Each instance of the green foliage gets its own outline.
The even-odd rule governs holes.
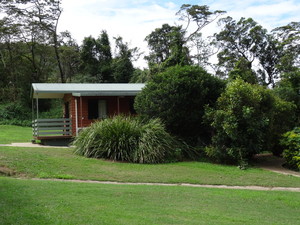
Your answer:
[[[286,73],[292,72],[299,69],[299,58],[300,48],[299,44],[300,36],[300,22],[290,22],[290,23],[284,26],[278,27],[273,30],[272,31],[279,41],[280,46],[283,50],[279,63],[277,66],[281,72]]]
[[[31,111],[30,109],[20,103],[10,103],[6,104],[0,105],[0,124],[3,125],[12,125],[27,126],[31,126],[31,117],[32,119]]]
[[[133,73],[131,78],[130,83],[144,83],[150,80],[150,71],[148,69],[144,69],[142,70],[138,68],[136,69],[135,69]]]
[[[137,52],[137,48],[130,49],[128,46],[128,43],[124,43],[122,37],[117,37],[119,38],[115,38],[116,43],[116,47],[117,53],[114,59],[113,60],[112,67],[113,72],[114,82],[119,83],[128,83],[130,80],[134,72],[134,68],[132,63],[132,59],[136,53]]]
[[[184,37],[185,33],[180,26],[171,26],[168,24],[163,24],[161,28],[157,28],[147,36],[145,40],[147,41],[150,52],[149,56],[145,57],[147,61],[152,74],[162,71],[166,68],[177,65],[181,65],[181,66],[190,64],[189,56],[189,52],[188,48],[183,45],[185,44]]]
[[[266,136],[264,148],[270,150],[274,155],[279,156],[282,154],[283,150],[282,146],[280,145],[280,141],[282,134],[292,129],[295,125],[296,111],[296,107],[293,103],[285,101],[278,97],[272,93],[274,100],[271,112],[269,115],[270,121],[268,129],[267,138]]]
[[[203,69],[199,67],[191,66],[177,66],[168,68],[165,72],[154,75],[152,80],[148,82],[146,86],[136,98],[135,103],[135,107],[137,112],[146,119],[159,118],[166,124],[167,130],[191,144],[195,144],[200,136],[200,142],[204,142],[209,139],[208,128],[203,122],[202,118],[204,114],[204,106],[208,104],[212,106],[220,95],[225,84],[217,78],[212,76]]]
[[[43,105],[41,105],[39,114],[39,118],[44,119],[53,119],[62,118],[63,114],[63,103],[61,99],[53,99],[51,100],[44,100],[45,101]],[[43,103],[43,100],[41,100],[40,99],[40,103]],[[45,106],[46,104],[47,108],[43,107],[44,104]]]
[[[293,131],[286,132],[283,136],[281,140],[281,144],[285,147],[285,150],[283,152],[283,157],[284,157],[286,161],[286,165],[290,168],[295,170],[300,171],[300,127],[297,127],[292,130]]]
[[[16,103],[12,103],[2,104],[0,106],[0,124],[3,125],[8,125],[27,126],[31,126],[32,124],[32,116],[36,116],[32,114],[32,109],[25,105],[19,102],[14,102]],[[62,104],[61,100],[50,100],[46,99],[39,102],[39,118],[51,119],[52,118],[61,118],[63,113],[62,112]]]
[[[243,79],[248,81],[244,76],[249,77],[254,69],[256,69],[255,74],[259,82],[264,85],[268,85],[272,84],[274,86],[278,73],[276,65],[278,64],[281,55],[281,49],[277,42],[272,35],[268,34],[266,29],[265,29],[251,18],[242,18],[238,21],[232,20],[234,19],[230,17],[219,19],[224,25],[222,31],[216,34],[214,43],[222,49],[218,54],[219,65],[225,69],[226,76],[235,66],[238,61],[242,60],[248,63],[247,69],[250,74],[241,76]],[[258,63],[256,67],[254,63]],[[218,71],[221,73],[225,71]],[[253,78],[250,79],[253,81]],[[254,83],[256,82],[249,82]]]
[[[111,63],[112,63],[112,57],[110,44],[108,35],[106,31],[102,31],[98,39],[96,39],[91,36],[85,38],[83,41],[81,53],[80,52],[82,63],[81,68],[82,74],[88,74],[97,80],[97,82],[113,82]]]
[[[228,73],[229,80],[234,80],[238,78],[240,78],[244,81],[253,84],[257,84],[258,82],[255,72],[251,70],[251,62],[249,62],[243,58],[240,58],[236,63],[234,68]]]
[[[296,113],[297,117],[295,121],[296,125],[300,125],[300,75],[300,71],[299,69],[295,70],[295,71],[284,74],[282,79],[278,84],[275,89],[275,93],[283,99],[290,102],[294,103],[296,106]]]
[[[264,150],[271,150],[276,143],[276,138],[287,130],[285,123],[290,124],[293,119],[293,104],[284,101],[274,96],[272,91],[257,85],[252,85],[241,80],[241,78],[229,83],[225,91],[218,100],[216,109],[207,108],[206,116],[211,125],[214,129],[214,135],[212,139],[212,145],[206,148],[207,155],[219,162],[234,163],[238,164],[243,167],[246,165],[253,155],[259,153]]]
[[[151,120],[146,123],[142,122],[136,118],[117,116],[115,117],[93,123],[90,127],[84,129],[74,141],[75,149],[75,154],[83,155],[87,157],[102,158],[140,163],[160,163],[172,159],[174,156],[176,148],[176,140],[166,132],[161,122],[157,119]]]

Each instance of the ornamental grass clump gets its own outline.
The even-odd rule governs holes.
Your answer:
[[[93,123],[91,126],[83,130],[74,141],[75,149],[75,153],[84,156],[94,158],[101,158],[139,163],[156,163],[165,162],[171,159],[173,159],[176,152],[176,141],[171,135],[166,132],[162,123],[157,119],[153,119],[147,122],[143,122],[137,118],[119,116],[115,117]]]
[[[140,130],[138,122],[130,117],[126,118],[126,117],[117,116],[117,117],[104,120],[93,123],[91,126],[83,130],[74,141],[75,149],[75,153],[88,157],[95,158],[104,158],[108,159],[126,161],[130,161],[132,153],[131,153],[137,146],[140,135]]]
[[[158,163],[167,161],[175,158],[176,151],[178,151],[178,146],[176,140],[167,132],[166,132],[165,128],[162,124],[159,119],[152,119],[145,124],[141,126],[141,135],[139,139],[138,146],[135,150],[132,155],[132,161],[138,163]]]

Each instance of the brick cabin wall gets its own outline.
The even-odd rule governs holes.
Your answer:
[[[106,100],[107,104],[107,115],[110,117],[120,114],[126,115],[130,115],[130,101],[134,100],[134,96],[126,96],[122,97],[110,96],[88,97],[75,97],[70,94],[66,94],[64,97],[64,102],[69,102],[70,117],[72,121],[72,135],[76,137],[76,120],[75,99],[77,99],[77,108],[78,122],[78,126],[79,128],[83,127],[87,127],[91,125],[91,123],[95,122],[97,120],[92,120],[88,119],[88,100],[91,99]],[[118,97],[119,99],[119,113],[118,110]]]

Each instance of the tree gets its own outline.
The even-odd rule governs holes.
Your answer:
[[[213,105],[223,90],[224,84],[220,79],[212,76],[203,69],[195,66],[181,66],[177,65],[177,66],[167,68],[164,72],[154,75],[152,79],[146,84],[146,86],[136,98],[135,103],[135,108],[138,113],[147,119],[158,117],[165,123],[168,130],[173,134],[179,136],[193,145],[206,142],[209,140],[209,128],[203,124],[204,107],[207,105]]]
[[[56,59],[61,82],[65,83],[65,78],[63,72],[58,49],[59,47],[57,29],[60,16],[62,12],[61,4],[61,0],[25,0],[23,1],[14,0],[10,1],[4,1],[1,8],[2,12],[4,12],[9,19],[10,17],[14,25],[18,26],[21,31],[21,36],[30,47],[34,49],[36,43],[51,44],[54,49]],[[34,50],[32,50],[32,62],[34,65],[35,59]],[[34,68],[36,69],[35,73],[38,73],[38,68]]]
[[[277,39],[283,51],[278,67],[281,72],[286,73],[294,71],[298,69],[300,64],[300,22],[292,22],[287,25],[276,28],[272,31],[273,34]]]
[[[80,55],[82,63],[81,66],[81,70],[83,74],[87,74],[93,78],[95,82],[113,82],[112,69],[111,67],[112,59],[111,49],[108,35],[106,31],[102,31],[98,39],[96,39],[91,36],[85,38],[81,47],[81,51]]]
[[[224,92],[217,101],[216,108],[207,109],[206,113],[206,117],[214,130],[213,132],[212,145],[206,148],[207,155],[217,161],[225,163],[233,163],[238,164],[242,167],[246,166],[253,155],[259,153],[264,150],[273,150],[274,146],[279,144],[280,135],[287,131],[293,125],[294,111],[294,104],[283,101],[273,94],[272,91],[258,85],[252,85],[236,78],[236,80],[228,84]]]
[[[137,67],[134,71],[130,81],[130,83],[144,83],[148,82],[151,78],[149,69],[143,69],[143,70],[138,68]]]
[[[266,30],[251,18],[246,19],[242,18],[237,22],[230,17],[220,19],[220,23],[224,23],[224,27],[222,31],[215,35],[215,41],[221,50],[218,54],[219,65],[223,66],[226,70],[222,73],[228,74],[234,67],[239,60],[242,60],[247,63],[250,70],[254,70],[254,64],[257,60],[259,69],[255,71],[258,81],[264,85],[275,85],[275,81],[278,75],[277,65],[281,55],[281,49],[277,42],[272,35],[268,34]]]
[[[210,11],[208,6],[204,5],[201,6],[197,5],[183,4],[180,9],[177,13],[176,15],[180,16],[180,20],[181,20],[186,22],[186,26],[184,30],[184,33],[188,32],[188,29],[193,21],[196,25],[196,29],[191,32],[186,38],[186,42],[187,41],[192,38],[196,35],[198,35],[203,28],[208,25],[214,21],[220,16],[227,12],[219,10],[211,11]]]
[[[132,63],[133,58],[136,53],[139,50],[136,48],[131,49],[128,47],[128,43],[124,43],[122,37],[117,37],[116,39],[115,37],[116,47],[116,54],[113,60],[112,66],[113,70],[113,73],[114,81],[118,83],[128,83],[133,75],[134,71],[134,67]]]
[[[279,81],[274,89],[275,93],[281,98],[287,101],[291,102],[295,104],[297,108],[296,111],[296,118],[295,125],[298,126],[300,125],[300,71],[298,68],[298,70],[286,73],[284,73],[281,80]]]
[[[72,82],[72,81],[79,72],[80,60],[80,49],[78,45],[71,35],[70,32],[67,31],[63,32],[59,35],[59,46],[60,44],[59,51],[61,64],[66,81],[67,82]]]
[[[55,64],[55,56],[52,48],[43,42],[43,37],[34,32],[30,33],[23,27],[19,24],[16,24],[11,17],[4,17],[0,22],[1,23],[0,34],[0,72],[1,70],[0,87],[2,90],[3,96],[2,101],[21,101],[25,106],[31,104],[30,97],[30,90],[27,85],[34,82],[43,82],[47,80],[51,74],[55,72],[56,65]],[[32,25],[33,30],[37,27]]]
[[[209,56],[215,54],[215,53],[210,46],[202,37],[201,30],[215,20],[226,11],[218,10],[210,11],[208,6],[205,5],[201,6],[197,5],[183,4],[177,14],[180,20],[184,22],[182,26],[172,26],[165,24],[160,28],[158,28],[146,37],[150,51],[149,56],[145,57],[148,61],[149,67],[152,73],[163,71],[165,68],[177,65],[191,65],[193,59],[199,65],[207,65]],[[192,50],[196,48],[196,52]]]
[[[96,42],[96,48],[99,50],[97,55],[99,63],[98,78],[99,81],[104,82],[113,82],[112,70],[111,66],[112,62],[112,56],[110,43],[108,35],[106,31],[104,30],[103,30],[100,35]]]
[[[183,32],[185,33],[185,37],[184,41],[186,46],[189,46],[191,59],[199,66],[208,66],[206,65],[212,66],[208,59],[212,56],[216,54],[214,47],[208,40],[210,37],[203,38],[201,31],[207,26],[212,23],[226,12],[221,10],[211,11],[207,5],[197,5],[183,4],[180,9],[176,14],[180,20],[184,22],[184,27]]]
[[[148,62],[150,69],[154,69],[154,72],[157,72],[171,66],[180,65],[184,66],[190,64],[188,49],[184,45],[185,43],[184,38],[184,34],[185,34],[180,26],[171,26],[167,24],[163,24],[161,28],[157,28],[147,36],[145,40],[148,42],[148,47],[150,48],[150,52],[149,56],[145,57]]]
[[[253,71],[251,67],[251,63],[243,58],[241,58],[235,63],[235,67],[229,72],[228,76],[229,80],[234,80],[238,78],[239,78],[246,82],[253,84],[257,84],[258,82],[255,72]]]

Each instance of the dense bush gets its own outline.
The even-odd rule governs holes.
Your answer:
[[[13,103],[9,103],[0,105],[0,124],[3,125],[8,125],[27,126],[31,126],[32,124],[32,119],[35,118],[35,111],[33,115],[32,113],[32,109],[25,105],[19,102],[15,102]],[[50,100],[46,100],[40,101],[39,114],[39,118],[51,119],[52,118],[62,118],[62,104],[61,100]]]
[[[176,156],[177,144],[174,138],[166,132],[162,123],[156,118],[145,123],[137,118],[118,116],[116,117],[103,120],[94,123],[89,127],[80,132],[79,136],[74,140],[75,149],[75,153],[89,157],[98,158],[102,158],[139,163],[156,163],[165,162],[172,159]]]
[[[205,105],[214,105],[217,99],[225,86],[224,82],[217,78],[212,76],[203,69],[195,66],[176,66],[169,68],[164,72],[155,75],[142,91],[136,98],[135,103],[135,107],[138,114],[147,119],[156,118],[160,118],[166,125],[168,131],[175,135],[192,144],[196,144],[197,140],[203,142],[209,141],[209,127],[203,124],[204,109]]]
[[[279,156],[283,153],[283,148],[280,144],[280,141],[282,134],[292,129],[295,125],[295,119],[297,115],[296,106],[295,104],[283,100],[274,94],[274,92],[269,90],[270,94],[272,94],[272,98],[274,99],[271,110],[269,116],[268,132],[265,139],[263,148],[267,150],[272,152],[274,155]]]
[[[278,83],[275,89],[274,89],[276,94],[280,96],[280,98],[281,98],[287,101],[292,102],[296,105],[296,115],[297,115],[295,123],[298,127],[300,124],[300,71],[296,69],[296,71],[284,74],[282,78]]]
[[[10,125],[27,126],[31,126],[31,122],[32,116],[31,111],[27,106],[26,108],[23,104],[16,102],[12,103],[11,103],[0,105],[0,124]]]
[[[281,143],[285,148],[285,149],[283,153],[283,157],[285,158],[286,162],[286,164],[289,168],[300,171],[300,127],[295,128],[295,129],[284,134],[282,140],[281,138]]]
[[[293,104],[284,101],[275,96],[272,91],[257,85],[252,85],[241,80],[241,78],[229,83],[225,91],[217,101],[216,109],[207,109],[206,116],[211,125],[214,129],[214,135],[212,139],[212,145],[206,148],[206,152],[208,156],[220,162],[235,163],[245,166],[253,155],[264,150],[269,150],[277,143],[271,143],[276,141],[275,137],[284,133],[287,128],[284,124],[293,121]]]

